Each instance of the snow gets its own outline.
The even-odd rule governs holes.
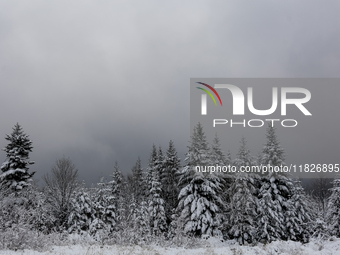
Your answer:
[[[234,254],[251,255],[257,254],[260,255],[273,254],[289,255],[293,254],[308,255],[331,255],[340,254],[340,238],[334,238],[324,241],[315,239],[305,245],[298,242],[288,241],[276,241],[266,245],[260,244],[256,246],[241,246],[235,241],[220,242],[220,240],[216,238],[210,238],[207,240],[202,240],[202,248],[197,248],[189,249],[174,247],[144,246],[100,245],[81,245],[59,246],[54,246],[44,252],[40,252],[31,250],[17,251],[0,251],[0,255],[15,255],[19,254],[36,255],[48,255],[59,254],[71,255],[83,254],[92,255],[99,254],[97,255],[134,254],[146,254],[150,255],[155,254],[161,254],[170,255],[181,254],[196,255],[203,254],[230,255]]]

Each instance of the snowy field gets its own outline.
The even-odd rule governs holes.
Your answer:
[[[111,255],[140,254],[150,255],[155,254],[164,254],[175,255],[173,254],[187,255],[210,254],[217,255],[221,254],[226,255],[260,255],[264,254],[273,255],[273,254],[292,255],[296,254],[299,255],[336,255],[340,254],[340,239],[338,238],[330,239],[325,241],[317,240],[313,240],[307,244],[302,244],[298,242],[287,241],[278,241],[265,245],[260,244],[256,246],[241,246],[231,241],[223,243],[217,240],[213,239],[208,240],[204,248],[189,249],[179,248],[165,248],[154,246],[120,246],[116,245],[110,246],[106,245],[102,246],[98,245],[84,246],[85,245],[56,246],[52,247],[43,252],[33,251],[34,250],[12,251],[0,251],[0,254],[9,255],[25,254],[32,255],[49,255],[53,254],[78,255]]]

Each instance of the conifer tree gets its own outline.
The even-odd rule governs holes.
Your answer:
[[[149,160],[148,166],[146,172],[144,176],[144,184],[146,188],[145,197],[146,199],[150,198],[150,192],[152,188],[152,186],[153,172],[157,169],[158,172],[157,166],[157,162],[158,158],[156,146],[153,143],[152,149]]]
[[[105,182],[103,178],[100,181],[97,185],[94,196],[94,208],[96,212],[96,218],[98,225],[97,229],[104,229],[104,227],[107,231],[111,232],[113,231],[116,224],[116,213],[115,203],[114,205],[115,198],[112,194],[112,191],[109,185]],[[101,225],[104,224],[104,226]]]
[[[116,222],[118,223],[121,219],[121,211],[122,213],[124,207],[123,202],[122,181],[123,181],[122,174],[119,168],[118,163],[116,160],[114,167],[114,170],[112,176],[112,180],[107,184],[110,186],[111,190],[111,194],[113,198],[114,208],[115,206],[116,212]]]
[[[135,198],[138,204],[139,203],[140,203],[145,195],[146,189],[145,184],[143,180],[143,171],[140,157],[138,157],[138,158],[135,165],[133,166],[132,171],[132,187]]]
[[[179,195],[179,203],[178,208],[181,214],[181,218],[184,225],[184,232],[191,235],[200,236],[205,234],[210,235],[219,235],[220,233],[219,227],[220,223],[220,219],[219,215],[221,210],[222,201],[220,197],[221,185],[220,179],[216,174],[205,173],[201,171],[195,171],[195,166],[207,167],[212,165],[209,147],[202,126],[199,122],[194,129],[190,144],[188,147],[188,151],[186,154],[185,165],[181,173],[180,184],[182,188]]]
[[[262,240],[267,241],[271,241],[279,239],[288,239],[288,233],[285,225],[286,221],[286,217],[290,217],[291,210],[295,210],[289,200],[293,194],[293,188],[294,188],[292,180],[283,173],[272,171],[268,171],[268,174],[264,176],[259,180],[258,203],[257,211],[258,215],[257,223],[258,237]],[[260,161],[263,166],[280,167],[285,165],[285,159],[284,152],[278,140],[275,132],[275,128],[269,125],[267,129],[267,142],[263,148]]]
[[[79,234],[86,233],[89,229],[90,226],[94,219],[95,215],[94,207],[91,198],[89,194],[86,190],[83,183],[83,185],[78,191],[74,199],[72,199],[73,209],[69,216],[68,221],[68,226],[69,224],[68,230],[69,234],[74,232]]]
[[[210,155],[212,163],[214,166],[219,165],[217,166],[222,166],[227,165],[227,160],[221,148],[220,141],[216,133],[211,146],[211,153]]]
[[[328,200],[327,211],[326,216],[326,220],[329,227],[330,234],[340,237],[340,179],[338,176],[337,178],[333,180],[333,186],[331,189],[331,194]]]
[[[140,236],[146,240],[151,231],[150,228],[150,218],[149,209],[148,205],[146,201],[142,201],[138,207],[137,209],[136,222],[137,230]]]
[[[119,168],[118,163],[116,160],[114,167],[114,170],[112,175],[112,179],[109,183],[111,186],[112,190],[112,194],[118,199],[121,194],[122,188],[122,174]]]
[[[231,186],[229,189],[230,199],[230,203],[228,204],[230,217],[228,223],[230,228],[229,233],[230,236],[237,239],[240,244],[244,244],[246,240],[249,244],[254,240],[255,234],[255,224],[256,212],[255,212],[257,201],[256,197],[255,182],[252,175],[245,172],[244,173],[240,172],[234,174]],[[241,141],[241,146],[237,155],[235,163],[240,171],[241,166],[249,166],[253,165],[253,158],[251,155],[249,150],[246,145],[246,141],[244,136]]]
[[[176,210],[178,203],[178,196],[179,192],[178,183],[178,172],[180,169],[180,159],[177,155],[177,152],[174,146],[174,142],[170,140],[168,149],[167,150],[164,161],[164,169],[163,173],[161,177],[165,204],[165,208],[167,220],[169,224],[172,220],[172,215],[175,208]]]
[[[297,241],[308,242],[311,232],[311,224],[312,216],[311,212],[312,210],[309,204],[308,205],[309,200],[302,187],[300,181],[295,181],[294,190],[292,197],[288,201],[288,207],[285,214],[285,223],[287,235],[288,239]]]
[[[155,169],[158,171],[160,178],[163,174],[164,170],[165,156],[163,155],[163,151],[161,147],[160,145],[157,153],[157,157],[155,161]]]
[[[14,127],[11,135],[6,135],[6,140],[9,141],[8,145],[3,149],[6,153],[7,158],[0,168],[2,172],[0,176],[0,188],[5,191],[18,193],[24,188],[30,185],[31,179],[35,172],[30,173],[28,166],[35,163],[29,160],[29,153],[32,152],[32,143],[28,135],[24,133],[21,126],[17,123]]]
[[[164,201],[161,196],[162,191],[161,186],[159,175],[159,173],[155,167],[152,172],[152,180],[150,194],[149,206],[150,222],[151,227],[153,235],[158,235],[161,233],[165,232],[167,227],[166,224],[166,218],[165,214]]]
[[[253,157],[250,152],[250,151],[247,147],[247,143],[245,138],[243,136],[240,143],[241,143],[241,145],[239,151],[236,158],[233,163],[238,169],[239,171],[241,166],[250,166],[255,165],[255,161]]]

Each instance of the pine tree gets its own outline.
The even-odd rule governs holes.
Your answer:
[[[162,176],[164,171],[165,157],[163,154],[163,152],[161,147],[160,145],[157,153],[157,158],[155,162],[155,168],[158,172],[160,177]]]
[[[276,179],[271,177],[268,181],[262,182],[261,185],[258,196],[257,217],[257,237],[259,241],[269,242],[280,239],[285,236],[284,216],[280,199],[279,192],[275,183]]]
[[[254,194],[255,190],[254,184],[254,180],[246,173],[239,173],[236,177],[229,190],[231,197],[229,206],[230,208],[230,214],[229,223],[230,229],[229,231],[230,237],[237,239],[239,243],[244,245],[246,240],[249,244],[254,240],[255,230],[255,224],[256,216],[255,212],[256,198]]]
[[[148,209],[148,205],[146,201],[141,201],[139,205],[135,200],[134,195],[132,195],[131,199],[129,202],[129,213],[127,219],[129,230],[134,234],[133,237],[135,240],[135,242],[139,242],[142,238],[145,242],[148,237],[150,233],[150,218]]]
[[[178,208],[181,214],[181,217],[184,224],[184,232],[191,235],[200,236],[205,234],[208,235],[219,235],[220,233],[219,229],[220,221],[219,215],[222,202],[220,197],[221,185],[220,179],[216,174],[205,173],[201,171],[195,171],[194,167],[197,166],[207,167],[212,165],[210,157],[209,149],[203,129],[202,125],[199,123],[194,129],[190,145],[186,154],[185,165],[181,173],[180,184],[182,188],[179,195],[179,203]]]
[[[144,196],[145,196],[146,190],[145,184],[143,180],[144,179],[143,175],[143,171],[140,157],[138,157],[138,158],[135,165],[132,169],[132,179],[133,183],[132,186],[134,195],[137,202],[138,203],[142,201]]]
[[[118,163],[116,160],[114,167],[114,170],[112,176],[112,180],[108,183],[109,187],[110,185],[112,198],[116,212],[116,221],[119,222],[121,217],[120,213],[123,209],[122,192],[122,174],[119,168]]]
[[[111,186],[112,190],[112,194],[117,198],[120,196],[122,187],[122,174],[119,168],[118,163],[116,160],[114,167],[114,170],[112,175],[112,179],[109,183]]]
[[[255,212],[257,201],[256,197],[255,182],[253,177],[251,174],[245,173],[240,172],[233,176],[234,178],[228,193],[230,194],[229,213],[230,217],[228,223],[230,228],[229,233],[230,236],[237,239],[240,244],[244,244],[246,240],[250,244],[254,239],[255,231],[255,226],[256,212]],[[234,162],[240,171],[240,166],[249,166],[253,165],[254,161],[251,155],[249,150],[246,145],[246,141],[244,136],[241,141],[241,146],[237,155],[237,157]]]
[[[223,205],[226,205],[230,203],[230,195],[229,190],[231,186],[234,181],[234,177],[235,177],[233,174],[223,173],[222,177],[224,184],[223,182],[222,191],[222,197]],[[231,153],[228,149],[228,152],[225,158],[225,165],[228,166],[232,167],[233,165],[233,161],[231,157]],[[224,206],[224,211],[223,213],[225,216],[228,215],[228,210],[227,206]],[[227,221],[225,219],[226,226],[228,225]],[[229,229],[228,228],[228,227],[225,228]]]
[[[150,218],[149,209],[148,205],[146,201],[142,201],[138,207],[137,210],[138,213],[137,213],[135,221],[136,221],[137,230],[138,230],[140,236],[146,241],[151,231],[150,228]]]
[[[294,191],[292,197],[288,201],[288,207],[286,211],[285,219],[285,223],[288,239],[293,240],[299,241],[306,242],[308,241],[311,233],[311,225],[312,216],[310,212],[311,210],[309,203],[308,205],[309,200],[304,192],[300,181],[295,181]]]
[[[328,200],[326,219],[327,222],[329,227],[328,226],[331,235],[336,235],[334,236],[340,237],[340,179],[338,176],[337,178],[333,180],[333,188],[331,188],[331,194]]]
[[[157,167],[157,163],[158,157],[156,146],[153,144],[149,160],[148,166],[146,172],[144,176],[144,186],[146,187],[145,198],[149,198],[150,196],[150,192],[152,188],[152,185],[153,173],[155,170],[158,171]]]
[[[259,181],[259,186],[258,199],[259,201],[257,210],[258,214],[258,225],[257,227],[260,239],[267,241],[271,241],[279,239],[288,239],[289,234],[288,233],[285,225],[286,221],[286,217],[290,217],[291,210],[295,210],[289,200],[293,194],[293,188],[294,188],[292,180],[283,173],[273,171],[269,171],[267,175],[262,177]],[[275,128],[269,125],[267,129],[267,142],[263,148],[260,161],[263,166],[279,167],[285,165],[284,159],[285,160],[284,152],[279,142],[275,133]]]
[[[84,183],[77,193],[75,198],[73,200],[72,198],[73,209],[70,214],[68,220],[68,226],[69,224],[68,230],[69,234],[74,232],[79,234],[86,233],[89,229],[92,222],[94,221],[96,212],[95,212],[93,203],[89,194],[86,190]]]
[[[164,201],[161,196],[162,191],[161,186],[159,175],[159,173],[155,167],[152,172],[152,180],[150,194],[149,206],[150,222],[151,227],[153,235],[158,235],[165,232],[167,227],[166,224],[166,218],[165,214]]]
[[[211,160],[214,166],[219,165],[217,166],[222,166],[227,165],[227,160],[221,148],[220,141],[216,133],[211,146],[211,155],[210,153]]]
[[[17,123],[14,127],[11,135],[7,135],[5,139],[10,143],[3,149],[6,153],[7,158],[0,168],[2,172],[0,176],[0,188],[7,191],[12,192],[18,193],[24,188],[30,185],[31,179],[35,172],[29,173],[28,165],[34,164],[34,162],[29,160],[29,153],[32,152],[32,143],[28,136],[23,131],[20,125]]]
[[[245,138],[243,136],[240,143],[241,143],[241,145],[239,151],[236,158],[233,163],[238,169],[239,171],[241,166],[250,166],[255,165],[255,161],[251,154],[249,149],[247,147],[247,143]]]
[[[167,220],[168,225],[172,220],[172,215],[178,204],[178,196],[179,192],[178,183],[178,172],[180,169],[180,159],[177,155],[177,152],[174,146],[174,143],[170,140],[168,149],[167,150],[164,161],[164,169],[163,173],[161,177],[164,197],[165,203],[165,208]]]
[[[103,229],[104,227],[107,231],[111,232],[113,231],[116,224],[116,215],[115,210],[116,212],[115,203],[114,205],[115,198],[112,194],[110,187],[102,178],[100,182],[97,185],[97,186],[94,199],[94,205],[96,213],[96,217],[98,224],[98,229]],[[101,225],[104,224],[104,226]]]
[[[232,164],[232,159],[230,150],[229,149],[226,156],[226,160],[225,164],[228,165]]]

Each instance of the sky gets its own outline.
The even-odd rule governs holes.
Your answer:
[[[11,133],[13,127],[18,121],[33,142],[33,151],[29,157],[36,162],[30,169],[36,171],[35,178],[42,183],[42,176],[49,172],[56,159],[64,155],[70,158],[79,170],[79,178],[89,183],[96,183],[101,176],[107,177],[112,173],[113,163],[117,160],[123,173],[129,173],[139,155],[146,168],[153,143],[165,150],[172,139],[179,155],[183,160],[190,138],[190,78],[199,77],[270,78],[327,77],[339,77],[340,63],[340,40],[338,12],[340,5],[338,1],[276,1],[108,1],[101,0],[93,1],[44,1],[33,0],[29,1],[0,1],[0,120],[0,147],[6,147],[5,135]],[[280,137],[290,155],[299,155],[287,136]],[[233,142],[228,145],[234,156],[240,143]],[[257,142],[249,145],[255,151],[261,145]],[[5,152],[0,153],[0,162],[5,160]]]

